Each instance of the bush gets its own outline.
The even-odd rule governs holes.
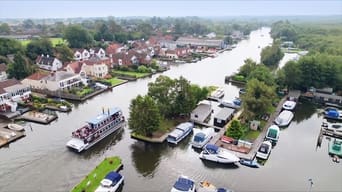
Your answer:
[[[232,80],[239,81],[245,82],[246,81],[244,76],[240,75],[236,75],[232,77],[234,79]]]

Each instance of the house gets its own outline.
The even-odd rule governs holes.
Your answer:
[[[167,58],[172,59],[178,59],[179,58],[177,54],[177,51],[175,50],[166,50],[165,55]]]
[[[29,86],[23,84],[19,81],[15,79],[9,79],[0,82],[0,111],[4,112],[8,111],[15,112],[17,107],[17,102],[24,102],[29,98],[31,94],[31,90]]]
[[[74,60],[78,61],[81,60],[88,60],[90,56],[90,52],[86,49],[74,49]]]
[[[214,126],[220,127],[224,127],[233,117],[233,115],[235,111],[235,109],[229,108],[222,108],[221,111],[217,112],[219,113],[214,116]]]
[[[52,71],[56,71],[62,68],[63,65],[61,61],[54,57],[52,57],[48,55],[45,56],[43,55],[39,56],[38,56],[36,60],[36,64],[37,64],[39,68],[46,70]]]
[[[125,46],[121,44],[117,43],[113,43],[109,45],[106,49],[106,54],[109,56],[114,55],[112,54],[120,53],[120,52],[128,50],[129,49]]]
[[[102,59],[96,55],[92,55],[88,60],[82,61],[75,61],[68,64],[65,68],[66,71],[69,72],[80,75],[80,77],[85,78],[88,76],[94,76],[92,77],[102,78],[106,76],[110,67],[110,59],[106,57]]]
[[[23,84],[35,89],[42,89],[42,90],[46,89],[50,91],[67,90],[71,89],[71,88],[80,86],[81,82],[81,78],[79,74],[75,74],[70,72],[64,71],[58,71],[54,72],[48,73],[41,72],[37,72],[33,74],[21,81]]]
[[[197,106],[191,113],[190,116],[190,120],[196,123],[203,123],[209,120],[210,116],[212,112],[212,108],[211,104],[206,101],[201,101]]]
[[[5,63],[1,63],[3,64],[0,64],[0,81],[3,81],[7,79],[7,72],[6,74],[7,69],[7,65]]]
[[[105,50],[102,48],[93,48],[89,49],[90,56],[89,58],[94,55],[100,58],[105,58],[106,54]]]
[[[139,64],[139,60],[137,56],[139,54],[134,50],[130,50],[126,52],[122,52],[112,55],[112,57],[113,65],[117,65],[122,66],[122,65],[126,66],[137,65]]]

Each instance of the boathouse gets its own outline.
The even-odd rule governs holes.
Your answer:
[[[216,115],[215,114],[214,121],[214,126],[220,127],[224,127],[233,117],[235,110],[236,109],[228,108],[222,108],[220,112]]]
[[[205,100],[203,101],[201,101],[197,106],[191,113],[190,117],[190,121],[195,122],[193,123],[198,123],[200,124],[208,121],[210,116],[212,112],[212,105]]]

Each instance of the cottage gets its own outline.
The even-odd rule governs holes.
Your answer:
[[[83,60],[88,60],[90,56],[90,52],[86,49],[74,49],[74,60],[78,61]]]
[[[100,58],[105,58],[106,54],[105,50],[101,48],[92,48],[89,50],[90,54],[89,60],[92,56],[96,56]]]
[[[37,57],[36,62],[39,68],[46,70],[52,71],[56,71],[62,68],[63,65],[61,61],[54,57],[52,57],[48,55],[44,56],[42,53],[42,55]]]
[[[0,111],[6,112],[7,111],[15,112],[17,107],[17,102],[21,101],[23,102],[30,98],[31,92],[30,86],[24,85],[17,80],[15,79],[9,79],[0,82]]]
[[[214,120],[214,126],[220,127],[224,127],[233,117],[233,115],[235,111],[235,109],[229,108],[222,108],[220,112],[219,113],[215,115]]]

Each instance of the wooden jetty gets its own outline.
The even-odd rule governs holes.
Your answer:
[[[25,120],[38,123],[44,124],[48,124],[58,118],[58,116],[56,115],[48,114],[36,111],[30,111],[26,113],[25,113],[22,115],[16,118],[16,119]]]
[[[16,140],[25,136],[26,136],[25,132],[11,130],[6,128],[0,127],[0,132],[3,133],[9,133],[7,134],[11,135],[11,133],[15,133],[9,138],[5,138],[4,136],[0,135],[0,148]]]

